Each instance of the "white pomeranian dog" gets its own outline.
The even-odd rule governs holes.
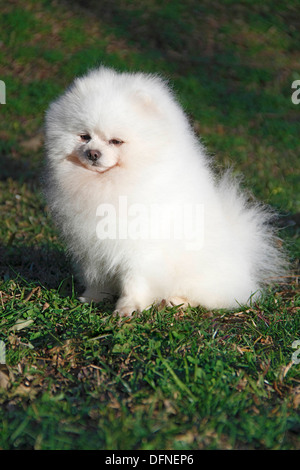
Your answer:
[[[111,69],[101,67],[76,80],[58,100],[51,104],[46,116],[46,146],[47,154],[46,177],[46,196],[51,210],[86,288],[80,300],[84,302],[99,301],[111,296],[118,296],[116,311],[119,315],[129,316],[163,300],[169,305],[194,306],[200,305],[208,309],[237,307],[259,296],[264,285],[274,282],[284,271],[285,260],[270,224],[272,213],[258,202],[250,204],[229,172],[219,179],[214,174],[204,148],[195,135],[184,113],[166,83],[160,77],[138,73],[119,73]]]

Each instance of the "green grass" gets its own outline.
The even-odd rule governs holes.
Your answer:
[[[295,302],[279,293],[267,297],[261,306],[229,314],[191,309],[183,316],[174,309],[155,309],[131,320],[119,322],[111,313],[111,305],[98,308],[82,305],[73,297],[61,297],[57,291],[29,286],[21,288],[15,281],[8,281],[4,287],[10,298],[3,298],[5,309],[2,322],[8,347],[7,356],[11,385],[1,396],[3,427],[1,442],[2,448],[83,449],[135,449],[260,448],[290,448],[295,444],[299,423],[294,412],[299,395],[296,365],[292,365],[285,375],[293,351],[291,345],[300,327]]]
[[[121,69],[160,73],[170,79],[196,130],[216,159],[217,169],[234,163],[236,173],[243,173],[245,184],[259,198],[270,204],[283,214],[283,226],[290,225],[281,231],[295,268],[299,255],[299,108],[291,103],[291,82],[300,78],[299,39],[296,2],[235,2],[185,1],[159,2],[155,0],[111,2],[107,0],[83,2],[88,8],[39,0],[5,3],[0,19],[0,79],[6,83],[6,105],[1,105],[0,136],[0,338],[5,344],[7,364],[0,365],[0,449],[299,449],[300,366],[292,362],[293,342],[299,339],[299,291],[296,276],[286,279],[257,304],[234,311],[209,311],[191,308],[184,315],[175,308],[155,308],[131,319],[120,321],[111,315],[112,304],[83,305],[76,299],[80,288],[64,255],[64,249],[47,211],[41,192],[40,178],[43,161],[43,118],[48,104],[69,84],[73,77],[100,63]]]

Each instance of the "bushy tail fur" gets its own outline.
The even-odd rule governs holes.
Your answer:
[[[249,262],[252,269],[252,275],[259,286],[270,284],[274,284],[287,274],[289,265],[287,256],[282,246],[282,242],[278,235],[275,223],[278,216],[276,212],[266,205],[256,202],[253,197],[240,189],[241,183],[238,177],[234,177],[231,170],[227,170],[220,179],[218,183],[219,196],[230,223],[242,241],[244,241],[249,258]]]

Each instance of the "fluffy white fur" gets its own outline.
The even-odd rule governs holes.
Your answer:
[[[121,315],[129,315],[164,299],[170,304],[201,305],[207,308],[229,308],[248,303],[251,298],[258,296],[262,286],[280,275],[285,264],[284,257],[276,246],[275,238],[269,223],[272,216],[266,208],[256,203],[250,204],[228,172],[220,180],[214,175],[204,149],[194,134],[183,111],[165,82],[154,75],[121,73],[102,67],[76,79],[66,92],[50,106],[46,116],[46,137],[47,159],[46,174],[48,203],[86,286],[82,301],[99,301],[111,294],[119,296],[115,310]],[[199,249],[191,250],[186,249],[186,240],[116,239],[99,240],[95,231],[100,218],[96,216],[97,206],[107,203],[118,207],[120,196],[126,196],[129,204],[139,203],[149,208],[151,204],[167,205],[171,208],[183,204],[204,205],[203,232],[204,240]],[[96,150],[102,154],[96,163],[86,157],[88,150]]]

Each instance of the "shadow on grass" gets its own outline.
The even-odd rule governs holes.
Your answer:
[[[0,157],[1,161],[0,182],[9,185],[3,189],[8,192],[3,195],[3,211],[2,220],[4,224],[10,221],[5,204],[9,202],[9,207],[15,209],[16,224],[26,221],[25,230],[30,228],[30,214],[37,217],[37,224],[42,223],[37,215],[45,210],[45,202],[42,195],[42,182],[41,177],[44,164],[40,142],[39,149],[32,148],[31,143],[26,149],[10,139],[3,139],[0,144]],[[16,232],[9,230],[11,237],[7,243],[0,243],[0,280],[14,280],[22,286],[33,284],[44,286],[50,289],[57,289],[60,285],[60,294],[69,296],[73,287],[72,269],[63,249],[55,246],[37,242],[33,244],[22,244],[14,239]],[[25,193],[24,213],[15,207],[18,201],[23,200],[22,191]],[[21,186],[25,184],[26,190],[22,190]],[[24,230],[23,226],[19,230]]]
[[[0,279],[6,281],[12,279],[22,285],[34,284],[45,287],[49,289],[59,289],[61,296],[71,296],[73,289],[80,294],[82,287],[77,280],[73,280],[73,271],[69,261],[62,250],[57,249],[46,246],[12,246],[0,246]]]
[[[34,148],[34,143],[29,140],[27,142],[23,143],[24,147],[18,142],[8,137],[2,137],[0,144],[0,159],[1,163],[0,174],[0,181],[4,181],[11,178],[20,182],[32,183],[36,185],[40,185],[41,174],[43,163],[43,157],[41,148],[43,144],[40,142],[38,149]],[[34,138],[31,139],[33,142]]]

